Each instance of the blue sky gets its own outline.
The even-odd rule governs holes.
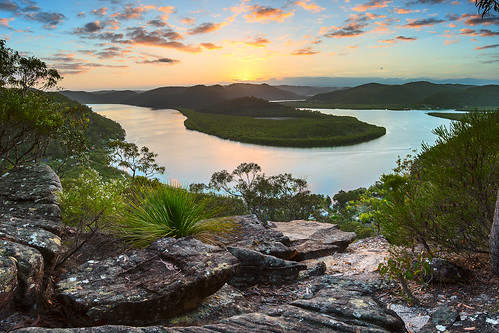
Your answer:
[[[7,40],[7,46],[26,55],[36,55],[65,76],[61,86],[68,89],[98,89],[149,88],[161,86],[239,82],[265,82],[290,77],[351,77],[456,79],[467,78],[499,80],[499,16],[496,12],[483,18],[479,15],[473,1],[425,0],[392,1],[320,0],[251,0],[123,1],[119,0],[57,1],[0,0],[0,38]]]

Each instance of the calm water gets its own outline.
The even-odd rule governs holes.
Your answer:
[[[208,183],[213,172],[225,169],[230,172],[242,162],[257,162],[267,175],[290,173],[295,177],[306,177],[312,192],[333,195],[341,189],[346,190],[370,186],[384,173],[390,172],[394,168],[397,157],[410,154],[412,149],[420,149],[422,142],[434,144],[435,136],[430,132],[437,126],[450,124],[449,120],[429,116],[423,111],[353,110],[319,110],[323,113],[354,116],[363,121],[385,127],[388,131],[385,136],[372,141],[352,146],[332,148],[278,148],[239,143],[221,139],[198,132],[186,130],[183,124],[185,117],[177,111],[172,109],[156,110],[125,105],[109,104],[96,104],[91,106],[96,112],[120,123],[127,132],[127,141],[136,143],[140,147],[145,145],[158,155],[157,162],[166,168],[166,173],[160,178],[165,182],[177,181],[186,186],[192,183]]]

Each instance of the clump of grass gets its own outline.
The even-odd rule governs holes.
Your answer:
[[[156,240],[165,237],[171,237],[178,238],[191,236],[206,243],[217,243],[220,239],[234,234],[237,230],[238,225],[231,220],[211,218],[218,214],[222,208],[210,206],[209,200],[203,199],[185,189],[168,186],[162,186],[155,188],[143,189],[133,194],[128,208],[125,212],[123,221],[119,229],[119,235],[133,247],[146,247]]]

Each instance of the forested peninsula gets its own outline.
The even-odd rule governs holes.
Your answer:
[[[244,97],[222,102],[206,107],[194,110],[190,109],[179,109],[187,118],[184,123],[187,129],[194,130],[222,138],[245,143],[286,147],[330,147],[356,144],[378,138],[387,133],[385,128],[365,123],[353,117],[328,115],[315,111],[299,110],[276,103],[270,102],[254,97]]]

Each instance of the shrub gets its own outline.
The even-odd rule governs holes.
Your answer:
[[[184,189],[167,186],[161,186],[154,188],[146,188],[133,194],[129,203],[117,234],[134,247],[146,247],[156,240],[165,237],[172,237],[177,238],[191,236],[208,243],[216,243],[219,238],[235,233],[237,229],[235,222],[224,219],[209,219],[218,213],[218,208],[209,207],[209,201],[202,199]]]

